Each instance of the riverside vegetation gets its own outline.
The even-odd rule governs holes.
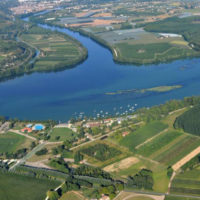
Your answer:
[[[20,75],[22,75],[26,73],[39,72],[55,71],[73,67],[77,64],[83,61],[87,56],[87,51],[79,42],[72,38],[64,34],[43,29],[36,26],[27,22],[22,21],[20,18],[12,16],[9,9],[9,4],[7,7],[0,10],[1,27],[0,34],[0,80],[3,80]]]

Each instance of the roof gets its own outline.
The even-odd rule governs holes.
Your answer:
[[[28,132],[32,132],[32,129],[27,127],[20,130],[23,132],[27,131]]]

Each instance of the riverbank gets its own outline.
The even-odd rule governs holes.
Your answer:
[[[112,44],[91,32],[86,31],[81,28],[76,28],[72,27],[74,28],[70,28],[70,30],[77,31],[83,35],[88,37],[94,40],[94,41],[107,48],[111,51],[113,58],[113,59],[116,63],[123,64],[132,64],[140,66],[143,65],[147,65],[171,62],[175,60],[199,57],[200,56],[200,52],[193,49],[188,44],[183,41],[175,40],[166,40],[153,43],[148,43],[150,42],[145,43],[146,41],[140,43],[136,41],[135,44],[131,40],[129,45],[129,40],[125,41],[121,41],[117,43]]]
[[[12,37],[3,40],[0,46],[1,48],[1,54],[5,56],[2,56],[0,62],[1,69],[0,72],[0,81],[4,81],[28,74],[36,72],[46,72],[59,71],[72,68],[78,65],[87,59],[88,54],[87,50],[80,42],[73,38],[65,34],[59,32],[51,31],[28,22],[28,18],[23,19],[16,18],[17,24],[18,25],[14,25],[14,22],[9,17],[6,21],[1,22],[6,25],[1,31],[0,37],[3,37],[7,30],[14,26],[12,32],[13,32]],[[12,25],[7,25],[9,21]]]

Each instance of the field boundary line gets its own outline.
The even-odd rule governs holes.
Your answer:
[[[168,131],[170,129],[168,128],[164,129],[164,130],[160,132],[156,135],[148,139],[144,142],[136,146],[135,149],[138,149],[142,146],[148,143],[156,138],[162,134]]]
[[[167,194],[171,193],[170,192],[171,187],[173,179],[174,179],[176,175],[176,171],[175,173],[174,171],[170,179],[168,186],[168,190]]]

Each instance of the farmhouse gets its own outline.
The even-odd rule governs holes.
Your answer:
[[[112,120],[114,119],[105,119],[104,122],[107,126],[111,126],[114,121]]]
[[[128,135],[130,133],[126,131],[122,133],[123,138],[124,137]]]
[[[110,197],[103,194],[101,198],[99,199],[102,200],[110,200]]]
[[[85,124],[84,127],[89,128],[95,127],[99,127],[101,124],[101,122],[89,122]]]

